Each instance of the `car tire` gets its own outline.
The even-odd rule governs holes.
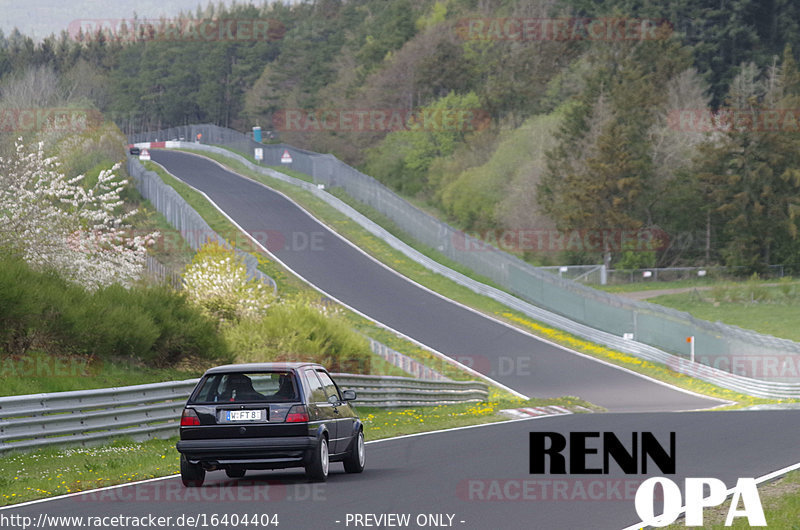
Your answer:
[[[205,476],[205,471],[200,464],[191,464],[182,453],[180,460],[180,470],[182,483],[186,487],[199,487],[203,484]]]
[[[241,478],[245,476],[246,472],[246,468],[240,467],[230,467],[225,469],[226,473],[229,478]]]
[[[365,466],[365,448],[363,431],[359,430],[352,447],[343,461],[345,471],[348,473],[361,473]]]
[[[323,482],[327,479],[329,468],[329,457],[328,442],[325,436],[322,436],[316,447],[312,451],[310,458],[305,468],[306,474],[312,481],[319,482]]]

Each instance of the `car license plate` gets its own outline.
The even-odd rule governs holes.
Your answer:
[[[226,411],[226,421],[258,421],[262,420],[262,410],[237,410],[235,411]]]

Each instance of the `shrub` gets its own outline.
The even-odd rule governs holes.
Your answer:
[[[33,346],[50,341],[59,328],[59,317],[68,301],[68,292],[80,293],[82,289],[72,287],[54,272],[38,272],[31,269],[24,261],[6,255],[0,259],[0,345],[5,352],[15,354],[24,354]]]
[[[0,346],[5,353],[20,355],[35,347],[47,353],[66,353],[87,355],[99,358],[132,357],[157,366],[167,366],[188,357],[230,361],[224,338],[217,331],[215,322],[187,300],[185,296],[164,286],[124,288],[114,285],[90,292],[61,278],[55,273],[34,270],[20,259],[0,258]]]
[[[66,307],[63,315],[64,323],[62,335],[62,344],[77,353],[89,354],[102,358],[117,356],[144,356],[151,348],[158,334],[157,326],[150,316],[131,304],[132,293],[120,287],[112,287],[99,290],[86,298],[81,304],[77,299]]]
[[[187,267],[183,275],[185,290],[190,300],[198,305],[209,315],[218,320],[225,321],[237,320],[246,317],[256,317],[264,314],[273,299],[272,291],[263,282],[254,279],[248,280],[246,267],[243,261],[235,255],[233,250],[226,248],[215,242],[209,242],[201,248]]]
[[[0,157],[0,171],[2,183],[0,187],[0,246],[22,257],[29,263],[42,270],[54,268],[65,278],[91,289],[115,283],[131,285],[140,277],[145,263],[146,248],[155,234],[130,236],[125,221],[134,212],[122,212],[119,197],[125,183],[115,176],[118,164],[106,169],[97,168],[97,173],[89,184],[85,175],[68,176],[55,157],[46,157],[42,143],[30,150],[18,141],[12,156]]]
[[[143,358],[154,361],[158,366],[170,365],[186,357],[193,357],[227,362],[231,360],[224,338],[216,329],[216,323],[188,300],[185,295],[177,293],[167,286],[158,286],[134,290],[133,294],[142,310],[153,320],[159,332],[149,352]]]
[[[265,317],[243,319],[237,323],[226,325],[223,331],[231,351],[238,362],[297,361],[309,361],[318,362],[330,370],[369,374],[371,354],[367,339],[352,330],[346,322],[334,312],[306,298],[298,298],[271,306]]]

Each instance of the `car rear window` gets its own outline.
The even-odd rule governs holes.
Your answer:
[[[276,371],[274,372],[243,372],[211,374],[204,378],[190,399],[190,403],[243,402],[281,402],[294,401],[298,400],[297,386],[294,373],[285,371]]]

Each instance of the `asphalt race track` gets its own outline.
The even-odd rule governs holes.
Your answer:
[[[392,528],[525,529],[620,529],[640,522],[634,508],[634,495],[643,478],[665,474],[650,462],[647,471],[625,476],[612,459],[607,474],[579,475],[530,475],[529,432],[614,432],[628,449],[633,433],[652,432],[667,449],[670,432],[675,432],[675,474],[668,475],[682,490],[684,477],[716,477],[732,488],[739,477],[760,477],[798,462],[799,411],[677,412],[716,406],[718,402],[682,392],[610,366],[568,352],[436,296],[373,261],[335,235],[281,195],[227,171],[207,159],[175,152],[153,151],[151,157],[178,177],[204,192],[257,240],[269,233],[268,247],[280,260],[327,293],[379,321],[443,353],[462,359],[509,387],[532,396],[577,395],[613,411],[606,414],[577,414],[501,423],[367,443],[367,467],[362,475],[345,475],[340,464],[333,464],[327,483],[309,483],[300,470],[250,471],[244,479],[229,479],[222,470],[209,473],[202,488],[184,488],[178,477],[151,480],[0,509],[0,517],[30,517],[30,525],[41,528],[86,528],[88,516],[99,517],[104,528],[135,526],[111,517],[153,517],[143,523],[173,528],[271,528],[265,522],[284,529]],[[587,468],[603,467],[602,453],[586,456]],[[84,517],[80,521],[52,517]]]
[[[456,304],[421,288],[364,255],[283,196],[258,183],[226,170],[209,159],[180,152],[153,150],[150,157],[180,179],[204,192],[241,227],[258,240],[267,242],[267,248],[298,274],[330,295],[374,319],[438,351],[455,358],[511,388],[532,397],[578,396],[615,412],[647,412],[696,410],[717,406],[718,401],[685,393],[614,367],[565,351]]]
[[[415,519],[430,514],[451,514],[453,529],[619,529],[639,522],[632,498],[643,475],[624,475],[613,467],[608,475],[535,476],[528,474],[528,432],[533,431],[614,431],[621,440],[629,440],[633,431],[652,431],[665,445],[670,431],[676,431],[676,474],[668,476],[682,488],[684,477],[717,477],[732,488],[738,477],[756,477],[797,462],[797,411],[762,411],[758,412],[709,412],[640,414],[585,414],[506,423],[368,443],[366,468],[362,475],[345,475],[340,464],[333,464],[327,483],[310,484],[298,469],[275,472],[250,471],[244,479],[230,479],[221,471],[209,473],[202,489],[184,489],[177,477],[141,483],[1,510],[0,516],[29,516],[35,521],[42,516],[171,516],[173,524],[179,516],[205,517],[209,528],[212,514],[277,514],[282,529],[320,529],[357,528],[346,521],[349,514],[409,514],[411,523],[404,528],[420,528]],[[594,454],[590,467],[601,465],[602,457]],[[74,522],[57,528],[76,528]],[[648,475],[661,475],[655,468]],[[779,430],[776,425],[794,427]]]

